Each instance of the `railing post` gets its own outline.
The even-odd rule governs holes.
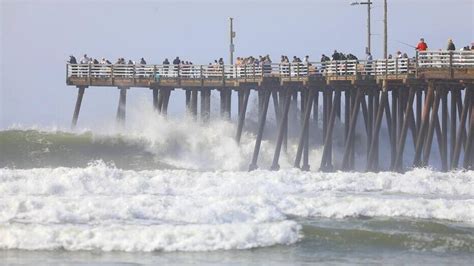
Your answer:
[[[132,74],[133,80],[133,84],[135,84],[136,72],[136,65],[133,65],[132,71],[133,69]]]
[[[347,76],[347,58],[345,61],[345,66],[344,75]]]
[[[398,77],[399,72],[398,69],[398,65],[399,59],[397,56],[395,63],[395,73],[397,79]]]
[[[253,81],[255,81],[256,76],[255,78],[256,74],[255,76],[255,63],[251,64],[253,65],[253,76],[252,74],[253,78]]]
[[[225,84],[225,65],[222,65],[222,82],[224,86]]]
[[[111,71],[111,80],[113,86],[114,84],[114,66],[113,63],[110,67]]]
[[[415,76],[418,77],[419,60],[419,53],[420,52],[416,51],[415,64]]]
[[[90,86],[91,84],[91,63],[88,63],[88,82]]]
[[[248,68],[248,64],[245,64],[244,67],[244,81],[247,82],[247,76]]]
[[[291,81],[291,63],[288,63],[288,80]]]
[[[203,69],[203,65],[200,65],[200,74],[199,74],[201,81],[202,86],[204,82]]]
[[[453,52],[451,51],[449,51],[449,65],[450,77],[451,79],[454,78],[453,62]]]
[[[297,80],[300,80],[300,63],[297,62]]]
[[[156,74],[157,70],[156,69],[156,65],[153,65],[153,75],[152,79],[155,80],[156,80]]]
[[[410,60],[408,57],[406,60],[407,74],[410,74]]]

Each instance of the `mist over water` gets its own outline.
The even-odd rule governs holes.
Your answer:
[[[256,249],[252,256],[246,253],[246,258],[258,261],[284,262],[289,259],[281,255],[288,251],[296,255],[291,261],[302,261],[308,256],[324,262],[335,256],[352,257],[359,262],[380,258],[395,262],[396,254],[421,258],[428,256],[455,255],[459,264],[469,261],[474,251],[474,171],[439,172],[432,169],[412,169],[403,174],[389,172],[371,173],[347,172],[303,172],[292,167],[297,137],[290,134],[288,149],[280,158],[281,171],[269,171],[274,150],[275,123],[270,121],[259,156],[259,171],[247,172],[255,142],[254,121],[247,124],[240,146],[234,141],[236,123],[214,119],[209,125],[189,118],[160,117],[148,105],[129,108],[126,127],[122,128],[105,124],[98,128],[70,130],[14,127],[0,132],[0,217],[0,248],[12,256],[31,256],[26,251],[45,252],[61,250],[78,252],[92,251],[143,252],[161,251],[173,253],[179,263],[197,257],[205,264],[214,264],[229,252]],[[312,139],[310,158],[312,169],[319,168],[322,150],[316,143]],[[385,166],[390,157],[385,138],[380,137],[381,164]],[[365,165],[365,149],[360,147],[357,151],[357,167],[363,169]],[[334,147],[335,162],[340,159],[343,144],[335,138]],[[166,256],[146,255],[145,263],[162,263]],[[359,146],[363,147],[364,138],[362,134],[357,137]],[[214,251],[188,255],[189,251]],[[336,124],[336,132],[342,132],[343,125]],[[405,161],[412,158],[408,149]]]

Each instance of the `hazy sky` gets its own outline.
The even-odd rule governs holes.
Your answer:
[[[149,63],[161,63],[165,57],[172,58],[177,55],[198,64],[205,64],[218,57],[228,58],[228,17],[235,17],[236,42],[236,56],[270,54],[275,61],[281,54],[303,56],[307,54],[314,60],[318,60],[322,53],[329,54],[335,49],[363,57],[366,40],[366,8],[362,6],[350,6],[351,0],[275,1],[234,1],[230,0],[210,1],[84,1],[1,0],[0,69],[0,129],[14,124],[52,126],[67,126],[70,122],[77,92],[75,88],[65,85],[65,62],[72,53],[79,59],[83,53],[98,58],[105,57],[113,61],[120,57],[136,60],[143,56]],[[424,37],[431,49],[445,48],[448,37],[452,37],[458,48],[474,41],[474,0],[389,0],[389,53],[395,53],[398,49],[413,54],[413,49],[396,41],[406,42],[415,45],[420,37]],[[86,92],[78,124],[84,125],[115,117],[119,92],[112,88],[89,88]],[[372,15],[373,34],[372,43],[374,57],[380,57],[383,46],[383,0],[374,0]],[[128,104],[138,104],[147,96],[151,102],[151,92],[146,89],[134,89],[129,93]],[[177,113],[185,109],[182,94],[172,96],[171,113]]]

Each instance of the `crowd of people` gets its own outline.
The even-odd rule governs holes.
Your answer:
[[[320,64],[312,65],[308,55],[304,56],[302,60],[299,56],[293,56],[291,60],[287,55],[281,55],[279,65],[280,74],[285,74],[292,75],[295,68],[298,74],[322,73],[326,71],[330,71],[332,65],[342,60],[348,62],[353,65],[359,66],[363,65],[364,71],[372,71],[374,61],[371,54],[367,53],[365,63],[361,64],[356,56],[350,53],[346,54],[335,50],[330,57],[322,53],[320,60]],[[265,75],[273,72],[272,61],[269,54],[257,56],[237,57],[234,67],[240,75],[247,75],[248,66],[251,66],[252,75],[255,74],[255,69]],[[194,67],[192,61],[184,60],[177,56],[170,62],[167,57],[162,63],[162,73],[167,75],[171,71],[175,73],[179,72],[183,74],[197,75],[199,68]],[[74,64],[112,65],[112,62],[103,57],[100,61],[85,54],[79,61],[72,55],[67,63]],[[219,58],[210,63],[204,70],[208,73],[216,73],[220,75],[224,71],[225,74],[224,62],[223,58]],[[146,67],[147,61],[142,57],[138,62],[131,60],[127,60],[119,57],[113,65],[136,65],[140,71],[150,71],[141,69]],[[410,63],[408,54],[397,51],[395,56],[389,55],[387,59],[407,59],[399,62],[399,66],[408,68]],[[417,45],[412,47],[421,52],[428,50],[428,45],[422,37]],[[450,37],[446,47],[446,51],[456,51],[456,46]],[[460,51],[474,51],[474,43],[461,48]],[[337,71],[344,66],[338,66]]]
[[[98,64],[106,65],[110,65],[113,63],[112,62],[103,57],[100,62],[94,58],[90,57],[89,58],[87,54],[84,54],[82,58],[81,58],[79,62],[77,60],[73,55],[70,55],[69,57],[68,63],[73,64],[91,64],[100,65]],[[135,65],[136,63],[137,62],[128,59],[128,63],[124,58],[118,58],[116,62],[113,64],[118,65],[124,64]],[[141,58],[138,64],[141,65],[145,65],[147,64],[144,58]]]
[[[419,51],[426,51],[428,50],[428,46],[425,41],[422,37],[416,47],[416,50]],[[456,49],[456,47],[452,39],[450,38],[449,37],[448,42],[446,48],[447,51],[455,51]],[[473,50],[474,52],[474,42],[472,42],[470,46],[468,45],[464,46],[459,50],[462,51],[469,51]]]

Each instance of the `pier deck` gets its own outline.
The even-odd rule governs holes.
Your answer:
[[[270,168],[275,170],[279,168],[278,162],[282,147],[285,151],[288,135],[288,119],[297,119],[296,114],[289,114],[299,106],[301,124],[298,149],[294,166],[309,171],[309,137],[316,134],[322,135],[323,156],[319,169],[327,171],[336,169],[355,170],[355,134],[358,116],[362,115],[367,140],[366,171],[379,171],[379,137],[383,118],[388,127],[391,157],[390,170],[404,171],[403,158],[408,131],[414,140],[415,155],[412,166],[428,166],[434,137],[436,137],[443,170],[461,168],[472,169],[474,165],[474,51],[457,52],[455,51],[418,52],[415,59],[350,60],[304,63],[245,65],[112,65],[77,64],[66,66],[66,84],[78,87],[78,96],[73,117],[73,126],[76,125],[85,88],[92,87],[119,87],[120,93],[117,120],[123,124],[125,117],[126,90],[133,87],[145,87],[153,90],[153,104],[158,113],[166,115],[172,89],[182,89],[186,91],[186,110],[197,118],[199,92],[201,96],[201,117],[204,123],[210,120],[211,90],[219,90],[221,116],[230,120],[232,91],[238,91],[238,122],[235,141],[239,142],[244,125],[250,91],[258,91],[259,126],[254,151],[249,169],[256,169],[270,98],[275,107],[278,127],[274,159]],[[335,119],[344,120],[344,154],[341,162],[333,163],[332,144]],[[319,118],[323,123],[322,129],[309,134],[310,123],[318,123]],[[318,115],[320,93],[322,97],[322,116]],[[341,104],[343,95],[345,105]]]

